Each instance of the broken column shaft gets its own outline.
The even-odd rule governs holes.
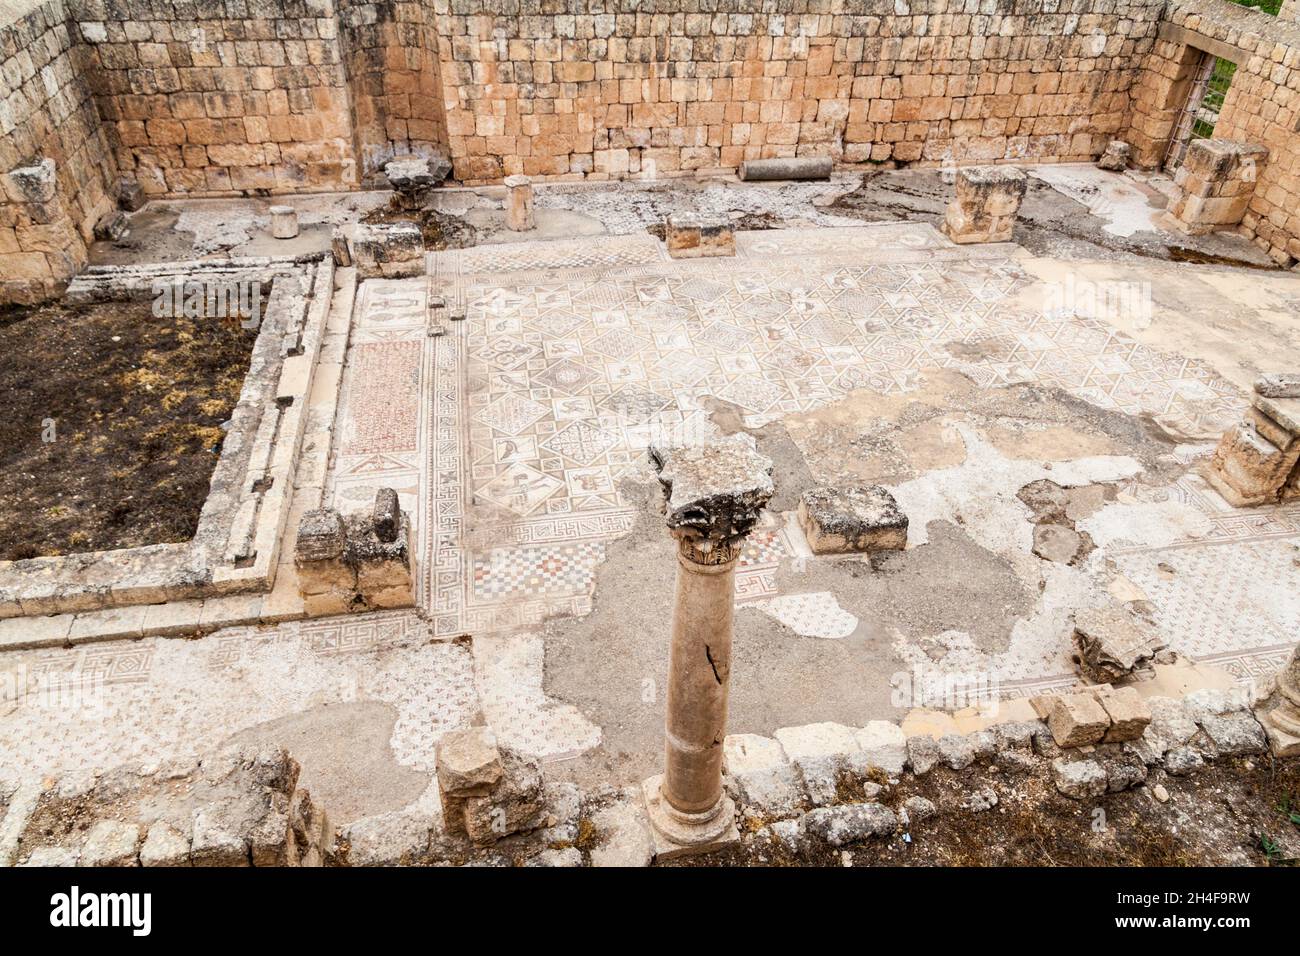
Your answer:
[[[734,808],[722,785],[723,741],[726,733],[734,610],[734,571],[743,543],[773,492],[770,460],[758,452],[751,436],[739,434],[704,446],[650,451],[667,496],[667,524],[678,544],[678,562],[667,693],[665,773],[644,783],[659,858],[712,849],[735,840]]]

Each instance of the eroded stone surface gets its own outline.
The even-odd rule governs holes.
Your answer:
[[[890,550],[903,550],[907,543],[908,518],[900,510],[893,496],[882,486],[857,486],[846,488],[823,487],[804,491],[798,507],[799,522],[814,554],[831,554],[857,552],[868,553]]]

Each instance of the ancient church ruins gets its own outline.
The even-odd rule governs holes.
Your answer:
[[[0,526],[0,863],[13,866],[635,866],[1276,865],[1300,856],[1300,0],[0,0]]]

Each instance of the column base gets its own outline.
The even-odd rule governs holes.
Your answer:
[[[1271,714],[1264,714],[1261,720],[1268,737],[1272,753],[1277,757],[1291,757],[1300,756],[1300,737],[1277,726],[1271,718]]]
[[[736,824],[734,802],[724,793],[714,807],[702,813],[690,814],[675,810],[661,795],[662,775],[656,775],[645,780],[642,785],[654,843],[655,858],[662,861],[725,849],[739,844],[740,838]]]

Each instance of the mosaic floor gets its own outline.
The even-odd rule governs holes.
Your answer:
[[[703,400],[718,397],[739,408],[749,426],[822,406],[858,388],[904,395],[926,369],[955,368],[983,387],[1029,382],[1059,387],[1102,408],[1150,416],[1177,433],[1205,442],[1241,413],[1246,397],[1207,366],[1133,342],[1100,320],[1024,308],[1027,277],[1012,246],[955,247],[927,225],[884,225],[740,233],[736,258],[672,262],[648,235],[485,246],[430,255],[430,279],[366,282],[356,317],[330,490],[341,507],[362,506],[379,482],[395,486],[416,518],[424,566],[422,598],[437,636],[475,635],[478,687],[493,725],[539,754],[558,757],[592,746],[600,729],[541,693],[541,645],[534,632],[550,616],[586,613],[605,543],[629,530],[633,513],[618,496],[619,480],[642,469],[650,440],[699,440],[715,433]],[[1194,657],[1219,660],[1244,679],[1276,667],[1300,623],[1300,609],[1291,597],[1260,601],[1288,573],[1300,530],[1300,507],[1233,511],[1194,478],[1158,493],[1201,516],[1192,532],[1113,542],[1115,567],[1153,600],[1173,646]],[[855,620],[827,593],[777,594],[775,570],[782,559],[805,552],[800,536],[775,514],[747,548],[737,583],[738,595],[803,635],[835,640],[852,631]],[[1007,693],[1022,694],[1072,681],[1065,651],[1020,656],[1014,646],[997,666]],[[430,294],[463,304],[468,318],[436,338],[425,333]],[[1272,570],[1236,591],[1221,578],[1223,560],[1256,560]],[[1185,570],[1171,584],[1151,569],[1172,563]],[[1224,629],[1225,605],[1241,610],[1237,625]],[[949,349],[950,344],[992,342],[1000,349]]]

